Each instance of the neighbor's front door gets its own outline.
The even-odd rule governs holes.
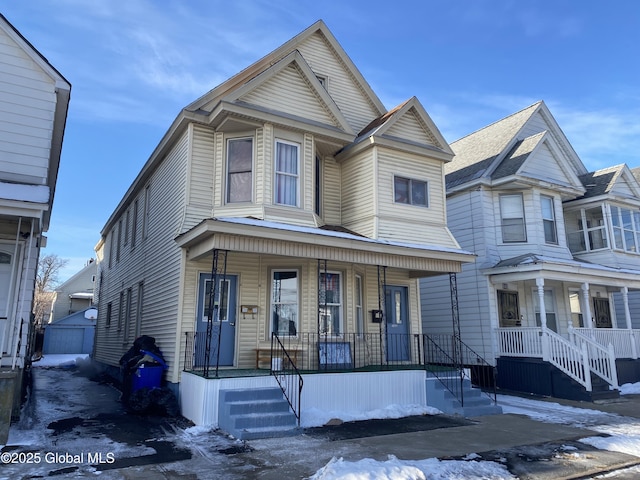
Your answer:
[[[612,323],[610,311],[610,307],[608,298],[599,298],[595,297],[597,298],[593,298],[595,325],[596,328],[612,328]]]
[[[407,287],[399,286],[386,286],[385,306],[386,308],[385,315],[386,323],[387,361],[408,361],[410,358],[409,346],[408,305],[408,300]]]
[[[237,284],[237,275],[228,275],[224,279],[219,275],[218,280],[218,289],[213,306],[212,331],[209,360],[209,365],[216,365],[218,348],[219,344],[219,366],[232,366],[234,362],[236,328]],[[204,365],[205,349],[207,325],[210,313],[210,298],[212,287],[211,274],[201,273],[199,281],[198,308],[197,313],[196,365]]]

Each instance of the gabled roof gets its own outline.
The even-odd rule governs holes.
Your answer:
[[[384,143],[388,145],[403,146],[409,148],[427,150],[433,155],[445,161],[450,161],[453,152],[439,130],[417,98],[415,96],[375,119],[362,129],[353,143],[345,147],[336,158],[340,159],[348,157],[349,153],[357,146]]]
[[[333,99],[322,85],[301,54],[297,50],[290,53],[240,87],[219,99],[221,104],[233,104],[259,110],[262,103],[279,104],[279,108],[288,109],[273,111],[307,123],[309,119],[296,116],[297,111],[294,105],[286,101],[292,95],[289,90],[279,92],[277,88],[273,88],[272,82],[275,78],[287,75],[295,79],[285,78],[289,86],[297,79],[301,85],[297,93],[301,100],[310,103],[317,103],[317,111],[312,119],[320,124],[331,126],[351,135],[356,135]],[[267,90],[268,102],[262,102],[261,90]],[[265,105],[266,109],[270,108]]]
[[[624,164],[609,167],[585,174],[579,177],[587,191],[581,199],[593,198],[605,195],[614,195],[619,192],[621,195],[623,190],[628,190],[630,195],[640,199],[640,185],[638,176],[635,174],[640,173],[638,168],[631,170]]]
[[[571,175],[579,188],[575,175],[586,173],[586,169],[543,101],[539,101],[520,111],[506,117],[452,143],[451,147],[456,155],[453,161],[445,166],[447,189],[451,189],[483,178],[487,180],[509,176],[517,173],[529,156],[543,140],[545,132],[565,158],[573,171]],[[535,117],[543,119],[545,129],[535,125]]]
[[[317,33],[321,34],[340,58],[352,78],[366,95],[370,103],[379,114],[383,114],[387,110],[355,65],[322,20],[319,20],[308,28],[256,62],[230,78],[187,106],[185,110],[194,112],[200,110],[211,111],[219,100],[229,92],[244,84],[293,51],[310,37]]]

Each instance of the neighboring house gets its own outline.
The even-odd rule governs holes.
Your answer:
[[[94,287],[96,279],[97,269],[97,264],[94,259],[90,259],[87,264],[82,269],[56,288],[53,303],[51,307],[51,313],[49,323],[51,323],[77,312],[84,311],[93,305]]]
[[[297,415],[313,409],[366,412],[392,404],[426,404],[425,373],[416,342],[421,332],[417,278],[457,271],[474,257],[460,248],[446,226],[443,165],[453,157],[448,145],[416,97],[388,112],[324,23],[320,21],[191,104],[179,114],[107,222],[96,249],[99,261],[97,295],[98,312],[95,359],[114,367],[138,335],[153,336],[168,362],[167,381],[180,392],[182,414],[199,424],[223,424],[223,391],[279,385],[268,367],[280,372],[294,364],[305,379],[300,410],[292,399]],[[352,371],[358,367],[363,373],[311,375],[337,369]],[[405,370],[378,372],[393,365],[418,367]]]
[[[585,168],[544,103],[539,102],[450,144],[457,156],[445,166],[446,178],[448,225],[462,247],[479,255],[475,264],[465,266],[457,278],[460,300],[458,306],[461,339],[497,367],[498,385],[504,388],[569,398],[593,398],[618,387],[620,383],[640,380],[639,333],[640,311],[629,299],[638,297],[628,292],[640,290],[640,185],[625,165],[590,173]],[[423,329],[427,335],[454,331],[449,304],[441,299],[449,285],[438,279],[425,279],[421,282]]]
[[[16,399],[20,398],[23,369],[28,362],[29,338],[35,279],[40,249],[47,243],[44,234],[49,227],[71,86],[68,82],[4,17],[0,15],[0,145],[0,363],[3,372],[14,372]],[[13,404],[14,415],[18,414],[20,401],[16,400]]]

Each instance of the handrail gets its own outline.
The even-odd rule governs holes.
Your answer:
[[[496,370],[494,366],[489,363],[456,335],[425,335],[430,341],[435,343],[443,352],[446,348],[450,348],[451,352],[445,354],[450,358],[452,364],[457,364],[463,379],[467,378],[471,384],[478,386],[483,394],[489,398],[495,404],[497,404],[496,379]],[[469,375],[467,372],[471,373],[473,371],[476,373]]]
[[[432,338],[429,335],[423,334],[424,361],[425,367],[460,403],[464,408],[464,395],[462,386],[463,380],[463,372],[459,362],[453,358]],[[437,367],[448,366],[456,370],[452,375],[451,370],[440,370]]]
[[[297,420],[298,426],[300,426],[301,406],[301,394],[303,387],[303,378],[295,364],[277,334],[272,332],[271,353],[271,367],[270,372],[276,380],[295,416]],[[296,385],[295,379],[297,379],[297,390],[295,389]],[[280,360],[278,363],[273,360]]]
[[[542,328],[543,353],[543,359],[548,361],[577,382],[584,386],[587,391],[592,391],[588,354],[586,345],[583,342],[583,348],[578,347],[549,329]]]
[[[607,348],[599,343],[582,332],[570,328],[570,332],[585,345],[588,353],[589,366],[590,370],[604,380],[615,389],[619,388],[615,358],[614,346],[610,342]]]

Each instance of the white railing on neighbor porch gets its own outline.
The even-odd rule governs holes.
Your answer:
[[[496,328],[498,356],[525,357],[540,358],[552,364],[579,383],[588,391],[592,390],[588,352],[586,346],[579,348],[554,332],[540,327],[511,327],[509,328]]]
[[[527,357],[542,358],[542,343],[540,339],[541,333],[541,328],[535,327],[510,327],[508,328],[500,328],[496,329],[497,335],[497,342],[498,356]]]
[[[617,389],[619,387],[618,382],[616,365],[615,361],[616,357],[612,343],[609,343],[607,347],[603,345],[583,332],[570,328],[570,338],[574,345],[581,345],[587,349],[590,370],[603,379],[613,387]]]
[[[602,346],[607,346],[612,345],[614,352],[616,358],[626,358],[637,359],[640,348],[640,330],[613,328],[571,328],[570,335],[574,333],[582,338],[590,338]]]

